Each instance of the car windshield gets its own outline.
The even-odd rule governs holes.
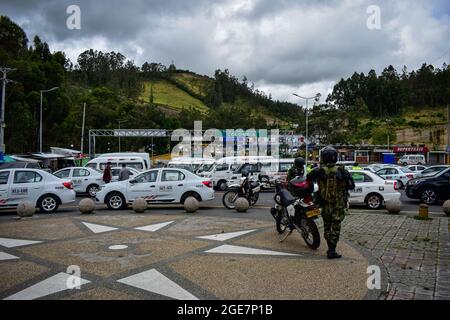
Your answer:
[[[445,167],[433,167],[426,169],[423,171],[422,172],[422,176],[433,176],[445,169]]]
[[[401,171],[405,173],[412,173],[412,171],[410,169],[406,168],[400,168]]]

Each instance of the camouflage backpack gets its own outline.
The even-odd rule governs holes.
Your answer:
[[[344,178],[343,172],[339,172],[342,168],[335,166],[330,168],[325,166],[321,168],[322,172],[318,181],[320,196],[323,200],[330,204],[340,207],[345,207],[347,199],[347,184]]]

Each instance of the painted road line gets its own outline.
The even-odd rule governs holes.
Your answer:
[[[0,246],[6,247],[9,248],[24,246],[29,245],[40,243],[42,243],[42,241],[36,241],[19,239],[5,238],[0,238]]]
[[[0,252],[0,261],[10,260],[19,259],[19,257],[3,252]]]
[[[167,222],[155,224],[148,225],[140,227],[134,228],[134,229],[142,231],[154,232],[159,230],[172,223],[176,221],[170,221],[168,222]]]
[[[141,289],[178,300],[198,300],[198,298],[193,295],[177,284],[159,272],[155,269],[151,269],[119,280],[118,282]]]
[[[287,253],[269,250],[258,249],[247,247],[231,245],[223,245],[218,247],[205,251],[206,253],[227,254],[231,254],[254,255],[263,255],[284,256],[302,256],[298,254]]]
[[[97,234],[98,233],[102,233],[111,231],[118,230],[118,228],[107,226],[96,224],[84,222],[82,222],[83,224],[93,232]]]
[[[78,280],[80,286],[90,282],[90,281],[80,278],[74,278],[75,276],[65,273],[59,273],[38,283],[27,288],[4,299],[5,300],[31,300],[36,299],[47,296],[51,294],[71,289],[73,284],[72,280]]]
[[[224,233],[209,235],[196,237],[202,239],[220,241],[224,241],[250,233],[255,231],[258,229],[251,229],[253,230],[249,230],[234,232]]]

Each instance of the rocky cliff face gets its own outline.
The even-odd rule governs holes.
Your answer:
[[[396,130],[397,140],[397,144],[402,145],[407,145],[412,143],[417,144],[424,144],[428,146],[431,150],[446,150],[448,143],[448,127],[445,125],[438,125],[425,128],[408,128]]]

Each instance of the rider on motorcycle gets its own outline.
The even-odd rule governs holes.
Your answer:
[[[287,175],[287,183],[296,177],[303,177],[304,175],[304,168],[306,163],[304,158],[300,157],[299,157],[294,160],[294,166],[289,169]]]

